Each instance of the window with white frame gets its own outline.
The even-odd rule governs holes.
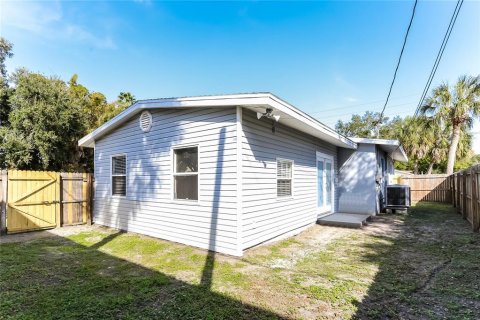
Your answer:
[[[112,195],[117,196],[126,196],[126,186],[127,182],[126,171],[126,155],[118,155],[116,156],[112,156],[111,161],[112,161],[111,174],[112,191]]]
[[[283,197],[292,196],[292,181],[293,161],[289,160],[285,160],[277,159],[277,197]]]
[[[198,200],[198,147],[187,147],[183,148],[174,149],[174,167],[173,176],[174,199],[191,200]]]

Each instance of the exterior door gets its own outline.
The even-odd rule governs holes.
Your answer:
[[[317,205],[319,214],[332,212],[333,197],[334,191],[334,182],[333,157],[329,155],[323,154],[317,151]]]

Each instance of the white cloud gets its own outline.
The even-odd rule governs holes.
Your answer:
[[[351,103],[359,101],[357,100],[359,99],[352,97],[344,97],[344,100],[348,101],[346,102],[351,102]]]
[[[52,40],[63,40],[83,43],[94,46],[99,48],[112,49],[116,47],[114,42],[109,36],[100,36],[91,32],[81,25],[63,21],[68,19],[64,15],[59,1],[51,1],[39,3],[32,2],[12,1],[3,1],[1,4],[1,21],[0,28],[8,27],[29,32],[41,37]]]

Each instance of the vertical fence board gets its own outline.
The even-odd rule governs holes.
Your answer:
[[[6,220],[7,200],[7,182],[8,180],[7,175],[7,171],[5,170],[1,170],[0,173],[0,227],[0,235],[5,235],[7,230],[6,227]]]
[[[62,211],[61,200],[61,177],[60,173],[55,173],[56,179],[56,195],[55,195],[58,202],[56,204],[56,219],[57,227],[61,227],[62,225],[62,214],[61,209]]]
[[[467,219],[468,213],[468,201],[467,197],[468,193],[467,184],[467,179],[468,177],[466,172],[463,172],[462,177],[462,217],[465,219]]]
[[[477,216],[476,212],[478,211],[477,205],[478,201],[478,195],[477,182],[476,173],[473,167],[471,170],[471,206],[472,212],[471,210],[472,216],[472,220],[471,222],[473,231],[476,231],[477,221]]]
[[[449,175],[409,175],[401,177],[401,183],[409,185],[411,190],[411,200],[415,202],[422,201],[442,202],[447,203],[451,203],[451,189],[449,183]]]
[[[91,225],[92,223],[93,200],[94,190],[94,183],[93,174],[88,173],[87,178],[87,183],[85,187],[87,191],[86,192],[88,201],[87,201],[86,205],[87,217],[86,222],[87,220],[87,224]]]

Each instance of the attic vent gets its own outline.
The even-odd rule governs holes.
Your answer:
[[[152,126],[152,116],[150,112],[148,111],[143,111],[140,116],[139,121],[141,130],[144,132],[149,132]]]

